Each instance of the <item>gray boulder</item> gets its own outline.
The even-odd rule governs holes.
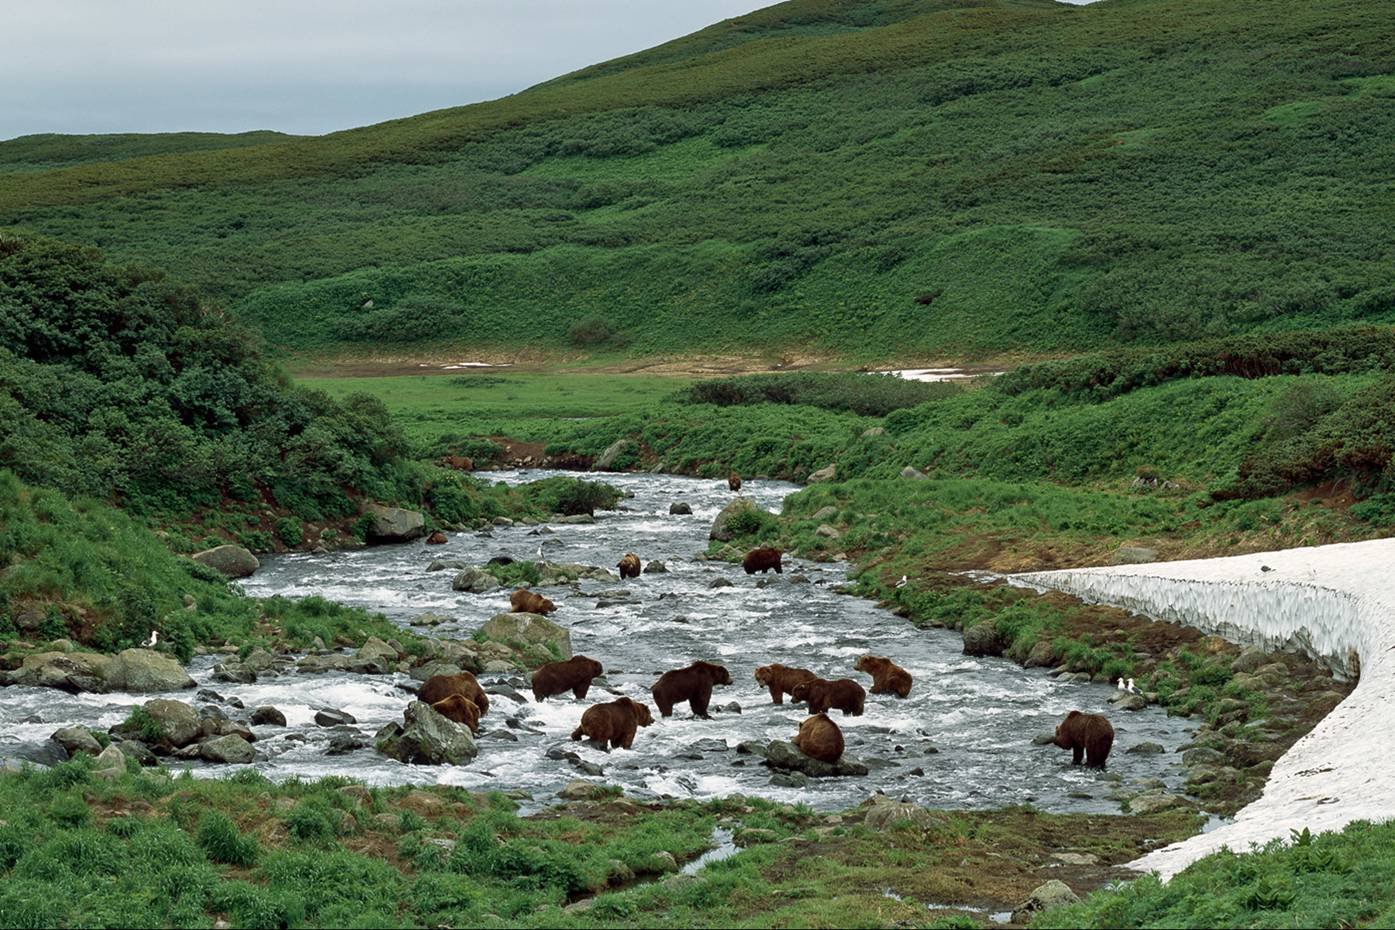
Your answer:
[[[899,473],[901,478],[913,480],[927,480],[927,476],[922,472],[910,466],[906,466]]]
[[[412,701],[405,710],[403,724],[390,724],[378,732],[377,751],[409,764],[463,764],[473,759],[479,752],[469,727],[449,720],[422,701]]]
[[[1079,901],[1079,897],[1062,881],[1053,879],[1038,886],[1028,896],[1012,913],[1012,923],[1026,924],[1039,912],[1055,907]]]
[[[831,464],[808,475],[808,483],[818,483],[831,481],[835,479],[837,471],[836,464]]]
[[[257,707],[250,716],[250,723],[255,726],[276,726],[283,727],[287,725],[286,718],[280,710],[273,706],[266,705]]]
[[[80,753],[84,753],[95,756],[100,754],[103,747],[90,731],[83,727],[74,726],[62,728],[53,733],[50,738],[55,742],[62,746],[69,756],[75,756]]]
[[[146,649],[127,649],[112,658],[105,668],[103,678],[108,690],[135,693],[153,693],[195,688],[195,683],[175,657]]]
[[[381,662],[390,665],[395,664],[398,660],[398,651],[378,637],[374,636],[368,638],[362,646],[356,652],[355,657],[361,662]]]
[[[721,510],[714,520],[709,532],[709,539],[720,541],[730,541],[735,538],[735,534],[728,524],[741,513],[763,511],[747,497],[736,497]]]
[[[199,745],[199,756],[206,761],[227,764],[250,764],[255,758],[255,750],[242,736],[231,734],[216,737],[205,741]]]
[[[425,516],[417,511],[377,504],[367,504],[362,511],[372,519],[367,535],[370,542],[400,542],[415,539],[424,534]]]
[[[196,553],[191,557],[194,561],[211,568],[232,579],[244,578],[253,574],[260,566],[259,560],[247,549],[238,545],[226,544]]]
[[[90,774],[93,778],[109,781],[119,779],[126,772],[126,756],[115,744],[105,748],[97,757],[93,769]]]
[[[480,627],[477,637],[486,641],[507,644],[536,644],[547,647],[563,660],[572,657],[572,651],[569,631],[541,615],[521,612],[498,614]]]
[[[619,457],[633,445],[632,439],[619,439],[606,448],[594,462],[593,469],[599,471],[605,471],[612,470]]]
[[[669,571],[664,562],[657,560],[652,560],[644,566],[643,572],[646,574],[653,574],[666,573]]]
[[[157,732],[147,732],[123,722],[112,730],[113,735],[149,742],[165,750],[178,749],[193,743],[203,735],[203,722],[198,713],[190,706],[182,702],[168,699],[156,699],[147,702],[140,707],[150,719]]]
[[[993,623],[989,621],[979,623],[963,631],[963,654],[971,656],[1001,656],[1006,645]]]
[[[669,511],[670,515],[691,515],[692,511],[691,506],[684,502],[675,502],[670,505]]]
[[[879,794],[870,799],[864,819],[864,823],[868,828],[881,832],[900,828],[908,824],[917,829],[927,831],[945,823],[946,819],[944,814],[931,811],[918,805],[894,800],[884,795]]]
[[[487,593],[498,589],[503,586],[493,575],[479,568],[465,568],[455,575],[452,581],[452,590],[472,593]]]
[[[765,764],[769,767],[785,771],[797,771],[814,778],[831,777],[861,776],[868,774],[868,767],[860,761],[847,756],[832,764],[806,756],[791,742],[776,739],[767,745],[764,752]]]
[[[323,727],[333,727],[353,724],[357,722],[356,718],[350,714],[341,710],[329,709],[316,710],[314,720],[317,725]]]
[[[99,692],[105,690],[104,671],[110,660],[105,656],[89,653],[43,652],[24,657],[20,668],[9,673],[7,677],[10,684],[40,687],[51,687],[73,692]]]

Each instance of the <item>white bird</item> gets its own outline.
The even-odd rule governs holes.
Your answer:
[[[1136,687],[1133,678],[1129,678],[1127,682],[1126,690],[1133,694],[1139,694],[1141,690]]]
[[[157,644],[159,636],[158,631],[152,630],[149,637],[143,646],[147,648],[155,646]]]
[[[899,589],[905,587],[908,583],[908,577],[904,574],[896,584],[894,588]]]
[[[540,560],[543,556],[543,546],[541,542],[537,548],[537,556]]]
[[[1117,679],[1117,689],[1121,691],[1125,691],[1127,690],[1124,679],[1121,677]]]

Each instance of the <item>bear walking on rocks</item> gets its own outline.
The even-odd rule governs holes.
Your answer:
[[[641,561],[637,554],[627,552],[617,564],[621,580],[640,577],[642,568]]]
[[[1074,709],[1055,730],[1055,746],[1073,751],[1072,765],[1080,765],[1084,756],[1084,764],[1090,768],[1104,769],[1114,738],[1114,728],[1105,716],[1097,714],[1086,714]]]
[[[422,701],[433,705],[453,695],[459,695],[473,702],[482,716],[488,711],[489,703],[488,698],[473,674],[465,671],[457,675],[434,675],[425,681],[418,693],[418,698]]]
[[[871,675],[873,679],[872,694],[894,694],[900,698],[906,698],[912,689],[912,676],[904,669],[896,665],[886,657],[867,654],[860,657],[855,664],[855,670]]]
[[[818,675],[808,670],[775,663],[755,669],[754,677],[760,686],[768,688],[774,704],[782,705],[785,694],[793,692],[797,685],[818,679]]]
[[[448,719],[467,726],[476,734],[479,730],[479,724],[480,710],[474,702],[458,694],[452,694],[444,699],[432,704],[433,709]]]
[[[580,740],[584,737],[612,748],[617,747],[628,749],[632,746],[638,727],[652,725],[653,718],[648,706],[625,696],[615,701],[593,705],[584,712],[579,725],[571,735],[571,740]]]
[[[811,713],[816,715],[834,708],[841,710],[844,715],[859,716],[863,714],[865,701],[865,692],[861,685],[850,679],[845,678],[832,681],[817,679],[796,686],[790,695],[794,701],[807,701]]]
[[[782,568],[781,561],[782,551],[774,548],[756,548],[748,552],[743,559],[743,568],[746,574],[764,573],[772,568],[777,574],[782,574]]]
[[[728,478],[728,486],[731,491],[739,492],[742,486],[742,480],[739,474],[735,472],[731,472]]]
[[[732,681],[728,670],[723,666],[698,660],[686,668],[664,673],[651,688],[651,693],[662,716],[666,718],[671,716],[675,705],[686,700],[695,716],[709,719],[708,709],[714,685],[730,685]]]
[[[518,588],[511,594],[510,601],[512,612],[520,612],[546,615],[557,610],[556,604],[549,599],[523,588]]]
[[[793,743],[805,755],[817,760],[832,764],[837,763],[844,752],[844,740],[840,728],[825,713],[819,713],[805,719],[801,725],[798,733],[793,739]]]
[[[585,698],[593,679],[604,673],[600,662],[583,655],[576,655],[568,660],[548,663],[538,668],[533,674],[531,685],[535,700],[542,703],[546,698],[572,691],[577,700]]]

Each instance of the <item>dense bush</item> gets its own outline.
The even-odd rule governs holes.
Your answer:
[[[614,509],[623,494],[615,488],[602,483],[567,477],[555,477],[527,485],[523,490],[526,497],[546,512],[568,515],[594,514],[595,509]]]
[[[854,413],[863,416],[884,416],[892,411],[952,396],[963,390],[958,385],[915,381],[881,374],[811,373],[791,373],[708,380],[696,383],[680,396],[688,403],[739,406],[762,404],[800,404]]]

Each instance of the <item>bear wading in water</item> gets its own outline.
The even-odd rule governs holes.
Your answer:
[[[787,666],[777,663],[756,668],[754,675],[756,682],[762,686],[768,688],[774,704],[783,705],[784,694],[791,694],[798,685],[819,679],[816,674],[806,669]]]
[[[841,710],[844,715],[859,716],[863,714],[865,701],[865,691],[858,683],[850,679],[843,678],[833,681],[818,679],[798,685],[790,694],[794,701],[807,701],[811,713],[816,715],[834,708]]]
[[[1081,765],[1083,755],[1085,767],[1104,769],[1114,738],[1114,728],[1105,716],[1097,714],[1086,714],[1074,709],[1055,730],[1055,746],[1073,751],[1072,765]]]
[[[548,614],[557,610],[555,603],[549,599],[523,588],[518,588],[511,594],[510,601],[512,612],[517,612],[539,614]]]
[[[458,695],[469,700],[475,704],[481,717],[487,712],[489,704],[488,698],[473,674],[465,671],[457,675],[435,675],[425,681],[417,695],[420,700],[433,705],[453,695]]]
[[[739,474],[735,472],[731,472],[728,478],[728,486],[730,490],[735,492],[740,491],[742,484],[742,480]]]
[[[709,718],[708,709],[714,685],[730,685],[732,681],[728,670],[721,665],[700,661],[696,661],[686,668],[664,673],[651,688],[651,694],[663,717],[670,717],[675,705],[686,700],[695,716]]]
[[[772,569],[778,574],[782,574],[782,568],[781,561],[782,551],[774,548],[758,548],[749,551],[744,557],[742,563],[745,574],[763,573]]]
[[[584,737],[612,748],[617,747],[628,749],[632,746],[638,727],[652,725],[653,718],[648,706],[625,697],[611,702],[593,705],[584,712],[579,725],[571,735],[571,740],[580,740]]]
[[[531,684],[535,701],[542,702],[547,698],[571,691],[577,699],[584,699],[593,679],[604,673],[600,662],[583,655],[577,655],[567,660],[549,663],[538,668],[533,674]]]
[[[642,568],[640,559],[637,554],[631,553],[626,553],[617,564],[621,580],[640,577]]]
[[[803,754],[817,760],[832,764],[838,762],[844,751],[844,740],[840,728],[825,713],[819,713],[805,719],[801,725],[798,734],[791,740]]]
[[[448,719],[456,723],[468,726],[473,733],[478,733],[480,712],[478,706],[472,701],[458,694],[453,694],[431,705],[433,709]]]
[[[860,657],[855,664],[855,670],[872,675],[873,685],[870,691],[874,694],[893,694],[900,698],[906,698],[912,689],[912,675],[886,657],[868,654]]]

